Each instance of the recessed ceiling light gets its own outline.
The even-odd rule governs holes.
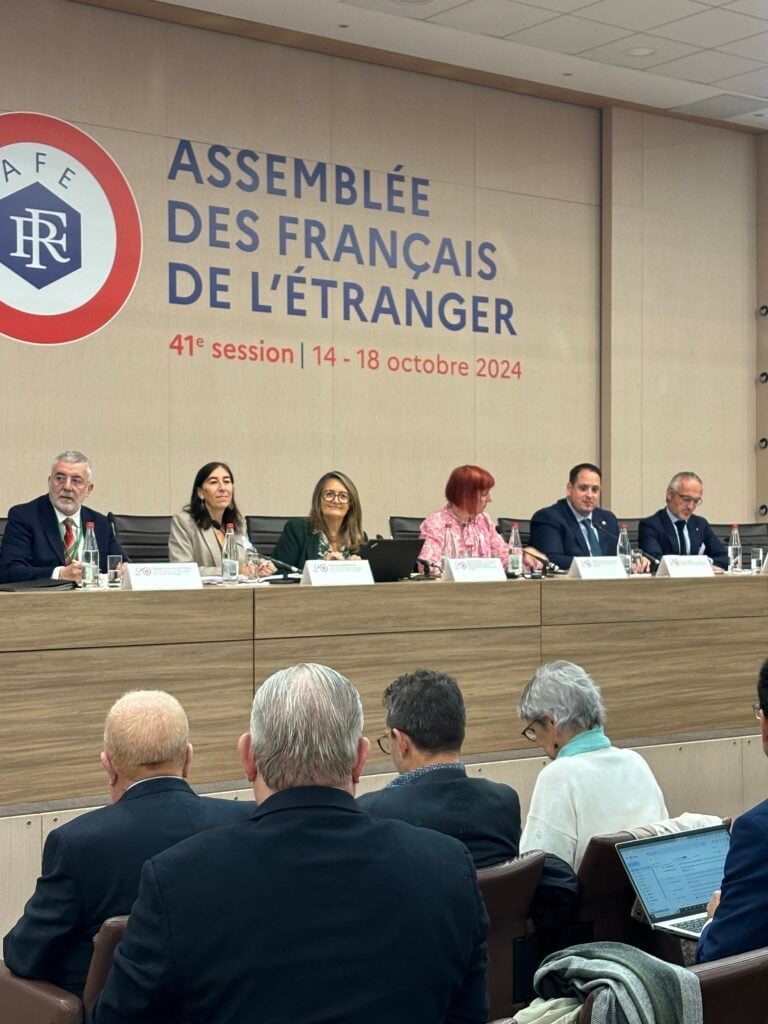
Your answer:
[[[755,112],[754,117],[759,117],[761,118],[765,116],[764,113],[756,113]]]
[[[567,72],[563,73],[562,72],[562,77],[573,77],[573,73]]]
[[[652,55],[656,52],[654,48],[642,47],[634,47],[626,50],[625,53],[630,56],[635,57],[643,57]]]
[[[426,4],[431,2],[431,0],[394,0],[394,2],[399,3],[405,5],[413,5]]]
[[[341,23],[336,26],[340,29],[345,29],[349,27],[348,23]]]

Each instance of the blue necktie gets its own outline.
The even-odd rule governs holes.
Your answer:
[[[679,550],[681,555],[686,555],[688,552],[685,535],[685,529],[686,523],[682,520],[677,520],[675,523],[678,535]]]

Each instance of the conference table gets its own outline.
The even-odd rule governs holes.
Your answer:
[[[105,712],[117,697],[133,688],[163,688],[177,695],[188,712],[195,751],[193,781],[226,786],[243,778],[236,752],[237,737],[247,730],[251,700],[257,686],[274,670],[300,662],[322,662],[346,674],[362,693],[373,769],[391,768],[374,741],[384,732],[383,691],[401,673],[421,667],[445,670],[457,677],[466,699],[468,724],[464,753],[472,759],[513,757],[531,747],[522,737],[515,706],[523,686],[542,662],[563,658],[584,665],[601,687],[608,712],[608,734],[615,740],[678,739],[741,734],[750,725],[758,667],[768,653],[768,576],[718,577],[709,579],[523,580],[492,583],[453,583],[427,580],[353,587],[247,585],[172,592],[63,591],[0,593],[0,808],[105,794],[105,780],[98,758]]]

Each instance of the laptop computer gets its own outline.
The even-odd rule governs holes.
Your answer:
[[[361,550],[361,558],[368,560],[375,582],[390,582],[408,577],[413,571],[423,544],[423,538],[402,540],[378,539],[369,541]]]
[[[651,927],[690,939],[697,939],[706,921],[706,908],[714,891],[721,886],[730,837],[725,824],[617,844],[616,849],[649,922]]]

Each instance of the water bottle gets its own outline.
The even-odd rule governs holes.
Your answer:
[[[515,521],[511,526],[510,538],[508,549],[508,563],[507,568],[508,572],[511,576],[518,577],[523,575],[523,549],[519,531],[519,524]]]
[[[237,584],[239,567],[238,562],[238,554],[237,543],[234,531],[234,527],[232,523],[227,523],[226,530],[225,540],[222,552],[222,575],[224,584]]]
[[[728,571],[737,573],[741,571],[742,567],[742,548],[738,528],[738,524],[732,524],[730,537],[728,545]]]
[[[632,551],[630,539],[628,533],[628,528],[626,523],[621,523],[619,536],[617,546],[617,553],[628,576],[631,574],[632,564]]]
[[[456,538],[450,527],[446,527],[443,541],[442,552],[442,568],[444,573],[446,570],[446,560],[457,558],[457,547]]]
[[[100,557],[95,535],[95,526],[93,522],[87,522],[85,535],[81,553],[82,577],[82,589],[97,589],[99,585]]]

